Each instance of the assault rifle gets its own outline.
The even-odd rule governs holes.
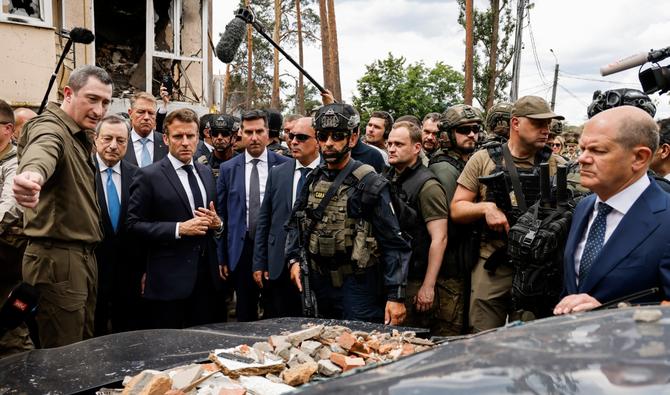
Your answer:
[[[306,227],[307,218],[304,211],[297,211],[295,214],[296,227],[298,230],[299,254],[299,261],[301,276],[301,281],[303,289],[301,296],[303,316],[318,318],[318,309],[316,296],[310,285],[309,261],[307,252],[309,232],[307,232],[307,225]]]

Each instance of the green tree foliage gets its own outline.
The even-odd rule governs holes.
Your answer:
[[[438,61],[432,69],[421,62],[406,65],[406,59],[402,57],[394,57],[390,52],[388,57],[366,66],[366,72],[357,82],[357,88],[358,92],[353,99],[354,106],[358,108],[362,119],[368,119],[372,112],[378,110],[384,110],[389,112],[396,118],[403,115],[414,115],[420,118],[430,112],[443,112],[448,106],[462,102],[462,89],[464,82],[463,74]]]
[[[511,80],[512,76],[507,70],[513,56],[514,44],[515,19],[512,14],[512,0],[490,0],[490,7],[484,10],[475,8],[473,12],[473,30],[474,52],[473,70],[474,86],[474,97],[482,108],[488,109],[495,101],[509,99],[505,91]],[[458,0],[460,11],[458,21],[465,29],[465,0]],[[492,50],[495,46],[495,69],[489,66]],[[497,16],[498,24],[493,23]],[[490,87],[494,87],[492,93]]]

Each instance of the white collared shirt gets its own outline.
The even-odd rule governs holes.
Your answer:
[[[121,203],[121,189],[122,185],[121,176],[121,165],[119,160],[112,168],[112,181],[116,189],[119,201]],[[102,159],[97,152],[96,155],[101,175],[101,179],[104,192],[105,200],[107,202],[109,201],[107,197],[108,196],[107,185],[108,179],[107,170],[109,167],[104,163]]]
[[[131,138],[138,166],[142,166],[142,148],[143,146],[140,140],[142,137],[133,129],[131,132]],[[147,136],[148,140],[146,144],[147,149],[152,162],[153,164],[154,148],[154,134],[152,130]]]
[[[306,167],[310,168],[312,170],[319,166],[321,159],[318,154],[316,159],[306,166],[304,166],[296,159],[293,179],[291,207],[294,204],[297,198],[298,191],[297,190],[298,183],[301,175],[300,169]],[[311,173],[311,171],[307,174]]]
[[[251,173],[253,168],[252,159],[259,159],[257,166],[259,177],[260,202],[262,204],[264,197],[268,173],[268,151],[266,147],[259,157],[255,158],[250,155],[247,150],[244,151],[245,161],[245,195],[247,227],[249,223],[249,201],[250,181]]]
[[[171,163],[178,177],[187,196],[192,212],[196,209],[192,192],[188,180],[188,173],[183,167],[184,165],[189,164],[193,166],[193,172],[194,172],[205,208],[209,208],[209,203],[206,196],[204,185],[196,169],[192,159],[187,163],[182,162],[170,153],[167,156]],[[175,234],[175,238],[179,239],[179,223],[177,223]]]
[[[604,247],[608,240],[615,230],[625,215],[650,184],[650,181],[645,172],[643,176],[623,190],[608,199],[605,203],[614,209],[606,216],[606,227],[603,245]],[[598,203],[604,202],[597,196],[589,219],[588,224],[582,237],[575,250],[574,255],[575,273],[579,273],[580,262],[589,232],[597,214],[598,208]]]
[[[665,178],[665,179],[670,181],[670,173],[666,174],[663,178]]]
[[[214,151],[214,147],[206,142],[206,141],[203,140],[203,143],[205,147],[210,151],[208,152],[212,152]]]

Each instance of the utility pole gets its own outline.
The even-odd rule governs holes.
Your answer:
[[[517,21],[515,37],[513,71],[510,96],[512,102],[515,102],[518,98],[520,71],[522,42],[523,18],[527,0],[518,0],[517,13]]]
[[[559,66],[558,61],[552,48],[550,51],[554,56],[556,61],[555,68],[553,83],[552,93],[551,106],[551,110],[554,111],[555,107],[556,94],[558,78]]]
[[[473,97],[473,0],[466,0],[465,5],[466,31],[465,71],[464,102],[466,105],[472,105]]]

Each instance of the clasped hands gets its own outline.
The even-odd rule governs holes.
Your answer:
[[[209,209],[202,207],[197,208],[194,212],[194,217],[187,221],[179,223],[179,234],[182,236],[201,236],[206,234],[208,230],[219,230],[222,226],[222,222],[219,216],[217,214],[213,202],[210,202]]]

